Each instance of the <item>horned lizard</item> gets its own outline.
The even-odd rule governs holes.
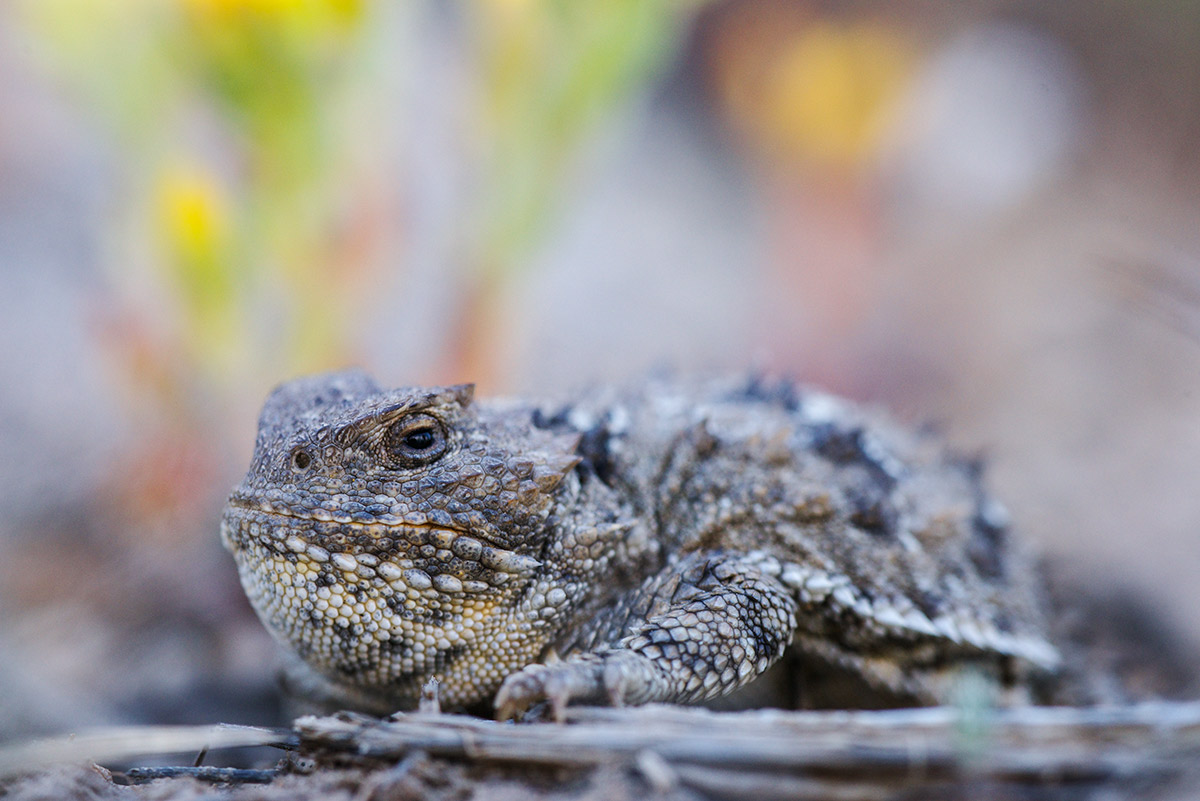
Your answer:
[[[471,385],[385,390],[360,371],[301,378],[277,388],[264,405],[250,471],[229,499],[220,528],[251,601],[268,628],[348,703],[382,712],[413,707],[430,679],[438,680],[441,703],[450,707],[487,707],[509,717],[548,701],[556,712],[570,701],[635,704],[657,701],[691,703],[729,693],[763,673],[787,651],[830,670],[846,672],[899,703],[937,703],[947,700],[965,667],[1011,695],[1019,695],[1030,677],[1054,672],[1060,656],[1044,635],[1037,571],[1009,531],[1004,509],[982,491],[976,463],[949,454],[933,435],[907,430],[876,412],[786,381],[651,379],[631,389],[601,389],[563,401],[474,400]]]

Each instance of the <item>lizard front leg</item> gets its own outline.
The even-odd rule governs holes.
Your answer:
[[[755,678],[780,657],[791,640],[796,624],[796,601],[759,558],[749,555],[698,551],[671,564],[599,614],[564,648],[570,655],[559,663],[530,665],[506,678],[494,700],[498,718],[510,718],[547,699],[557,718],[570,700],[619,705],[655,702],[690,703],[725,694]]]

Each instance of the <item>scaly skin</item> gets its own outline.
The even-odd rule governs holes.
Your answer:
[[[230,498],[221,527],[251,601],[271,632],[318,673],[341,702],[377,711],[413,708],[429,678],[437,678],[442,705],[467,708],[491,701],[500,716],[516,715],[547,699],[558,712],[570,700],[607,703],[694,702],[731,692],[765,671],[790,646],[816,663],[851,674],[899,702],[944,702],[959,668],[969,664],[1017,694],[1028,675],[1055,669],[1058,653],[1044,640],[1035,573],[1005,528],[1002,511],[981,492],[975,467],[946,456],[938,444],[831,396],[756,381],[648,382],[637,391],[600,390],[582,399],[544,406],[516,401],[474,402],[471,387],[383,390],[359,371],[299,379],[276,390],[264,406],[251,471]]]

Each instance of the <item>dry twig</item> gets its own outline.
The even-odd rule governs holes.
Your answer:
[[[1179,776],[1200,759],[1200,702],[1151,704],[1115,708],[1020,708],[1001,710],[974,719],[955,708],[876,711],[794,712],[771,710],[723,714],[701,709],[660,706],[626,709],[577,708],[569,711],[567,725],[513,725],[453,715],[405,715],[386,722],[354,714],[297,720],[302,750],[364,764],[393,760],[418,749],[437,756],[486,762],[581,768],[616,762],[640,767],[652,753],[652,786],[675,780],[714,795],[809,798],[884,798],[902,790],[960,787],[983,784],[1020,791],[1027,798],[1060,797],[1065,788],[1083,792],[1101,787],[1147,787]]]

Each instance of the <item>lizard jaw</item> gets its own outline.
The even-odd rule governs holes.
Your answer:
[[[461,531],[433,526],[392,526],[358,523],[338,523],[238,506],[227,508],[221,526],[222,538],[233,553],[251,605],[276,639],[334,682],[365,688],[378,688],[400,705],[409,705],[426,679],[434,675],[445,681],[443,700],[457,705],[481,701],[515,665],[467,662],[481,637],[504,622],[497,618],[540,566],[536,559],[495,547]],[[534,657],[521,651],[521,665]],[[486,677],[485,691],[475,686]]]

